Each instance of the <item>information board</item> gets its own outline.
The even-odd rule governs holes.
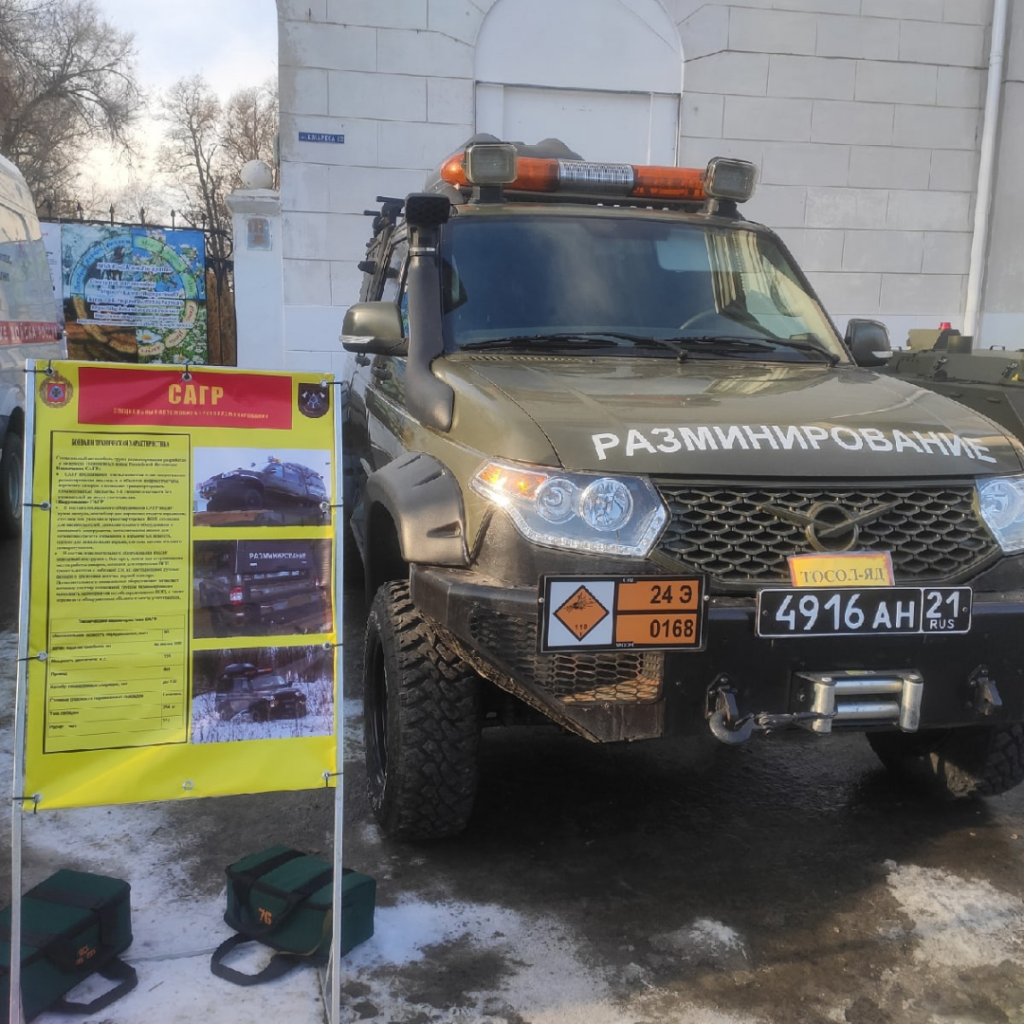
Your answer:
[[[312,788],[335,772],[338,645],[334,529],[336,458],[331,378],[321,374],[58,363],[36,369],[32,460],[25,786],[44,808]]]

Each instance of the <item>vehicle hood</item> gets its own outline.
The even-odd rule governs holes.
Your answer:
[[[447,360],[446,375],[463,379],[458,395],[460,421],[472,423],[474,411],[465,407],[476,392],[487,405],[486,418],[493,422],[499,401],[504,428],[487,450],[513,458],[522,450],[516,432],[532,429],[525,416],[542,431],[559,463],[567,470],[673,475],[771,477],[949,477],[1019,473],[1023,469],[1020,446],[991,421],[952,400],[903,381],[858,368],[726,360],[674,361],[669,359],[516,357]]]

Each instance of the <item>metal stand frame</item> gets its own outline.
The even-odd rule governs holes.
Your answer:
[[[34,462],[35,410],[35,360],[26,362],[26,415],[23,458],[22,501],[23,506],[21,547],[18,662],[15,701],[15,718],[11,804],[11,919],[8,1021],[22,1022],[21,999],[22,870],[22,829],[25,747],[27,707],[29,591],[32,532],[32,483]]]

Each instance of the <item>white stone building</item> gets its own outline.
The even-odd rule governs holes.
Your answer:
[[[886,321],[895,344],[904,344],[908,329],[947,321],[964,328],[972,245],[980,225],[986,245],[974,261],[974,281],[981,280],[976,331],[983,346],[1024,347],[1024,206],[1016,188],[1024,146],[1024,0],[278,0],[281,99],[279,252],[258,254],[268,275],[283,272],[283,316],[262,316],[258,300],[270,301],[262,285],[246,321],[245,296],[240,295],[240,363],[295,367],[340,366],[339,331],[344,310],[358,295],[358,271],[370,225],[363,213],[379,195],[403,196],[422,187],[425,174],[477,130],[529,142],[556,135],[588,159],[701,166],[714,154],[744,157],[758,164],[761,185],[744,213],[777,229],[809,275],[841,331],[850,315]],[[988,84],[994,17],[1006,30],[1003,67],[992,86]],[[979,176],[987,92],[999,87],[990,106],[992,174]],[[990,212],[975,224],[975,209],[989,182]],[[260,207],[260,196],[250,192],[241,220]],[[236,235],[240,258],[245,258],[245,233]]]

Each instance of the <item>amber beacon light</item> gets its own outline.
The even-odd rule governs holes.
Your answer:
[[[744,202],[752,196],[756,184],[757,168],[750,162],[719,157],[713,158],[705,169],[592,162],[578,160],[519,156],[514,145],[509,143],[475,143],[451,157],[441,167],[441,178],[455,187],[500,186],[511,190],[544,193],[558,192],[599,197],[645,198],[700,201],[714,199]]]

